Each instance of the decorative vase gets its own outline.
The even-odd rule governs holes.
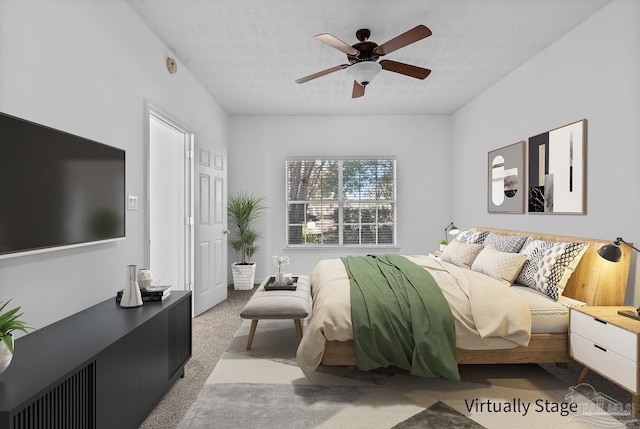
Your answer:
[[[136,265],[128,265],[128,276],[127,283],[125,286],[120,303],[120,306],[126,308],[132,308],[142,306],[143,304],[141,293],[138,284],[137,278],[138,270]]]
[[[4,342],[0,339],[0,374],[8,367],[11,362],[13,355],[9,349]],[[10,339],[13,345],[13,337],[9,334]]]
[[[284,279],[284,273],[281,265],[278,265],[277,268],[275,276],[275,284],[278,285],[283,285],[285,284]]]

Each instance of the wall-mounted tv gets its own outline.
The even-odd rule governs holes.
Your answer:
[[[125,238],[125,151],[114,147],[8,115],[0,112],[0,258],[56,249],[62,246],[73,246]]]

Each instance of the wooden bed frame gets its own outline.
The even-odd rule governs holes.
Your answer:
[[[625,296],[631,259],[631,247],[621,245],[622,257],[619,263],[613,263],[605,260],[596,253],[602,245],[611,243],[611,241],[547,234],[507,230],[484,227],[475,227],[468,229],[491,231],[504,235],[525,235],[543,240],[569,242],[589,242],[588,248],[569,280],[563,295],[596,306],[623,305]],[[532,334],[528,347],[519,346],[511,349],[489,350],[457,350],[457,357],[460,364],[538,363],[564,363],[572,361],[568,348],[568,333],[560,334]],[[353,341],[327,341],[322,361],[323,365],[339,365],[356,366],[355,350]]]

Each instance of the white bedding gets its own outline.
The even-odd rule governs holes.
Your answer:
[[[530,308],[532,319],[531,334],[548,333],[567,333],[569,325],[569,309],[572,307],[584,306],[587,304],[561,295],[558,301],[553,300],[543,293],[526,286],[514,284],[511,289],[525,299]]]
[[[455,321],[457,347],[463,349],[485,350],[490,349],[504,349],[528,345],[531,333],[531,312],[525,299],[503,282],[482,274],[441,261],[428,256],[405,256],[415,263],[429,270],[441,289],[451,308]],[[350,284],[344,265],[340,259],[321,260],[314,269],[310,277],[313,303],[313,313],[297,351],[297,360],[305,375],[311,376],[321,361],[326,341],[345,341],[353,339],[351,320],[350,297]]]

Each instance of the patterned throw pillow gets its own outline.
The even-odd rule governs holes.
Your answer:
[[[483,248],[483,244],[471,244],[463,243],[457,240],[452,240],[447,246],[441,256],[441,260],[448,262],[460,267],[469,268],[478,254]]]
[[[489,231],[478,231],[462,230],[455,239],[459,241],[468,244],[482,244],[489,233]]]
[[[471,267],[472,270],[488,275],[499,280],[502,280],[510,284],[516,279],[526,259],[525,255],[518,253],[512,253],[502,252],[496,249],[492,246],[485,246],[483,250],[478,254]]]
[[[538,268],[538,263],[543,257],[545,252],[555,245],[553,242],[539,240],[528,237],[519,253],[526,255],[526,260],[522,269],[516,280],[516,283],[520,284],[536,289],[535,283],[535,279]]]
[[[562,294],[571,275],[588,247],[588,243],[574,242],[570,243],[562,242],[551,242],[529,238],[519,253],[526,255],[527,259],[516,281],[519,283],[540,291],[556,301]]]
[[[503,252],[512,253],[516,253],[520,251],[528,237],[526,236],[520,236],[516,235],[512,236],[508,235],[501,235],[494,232],[490,232],[487,236],[483,243],[486,246],[491,245],[496,249]]]

